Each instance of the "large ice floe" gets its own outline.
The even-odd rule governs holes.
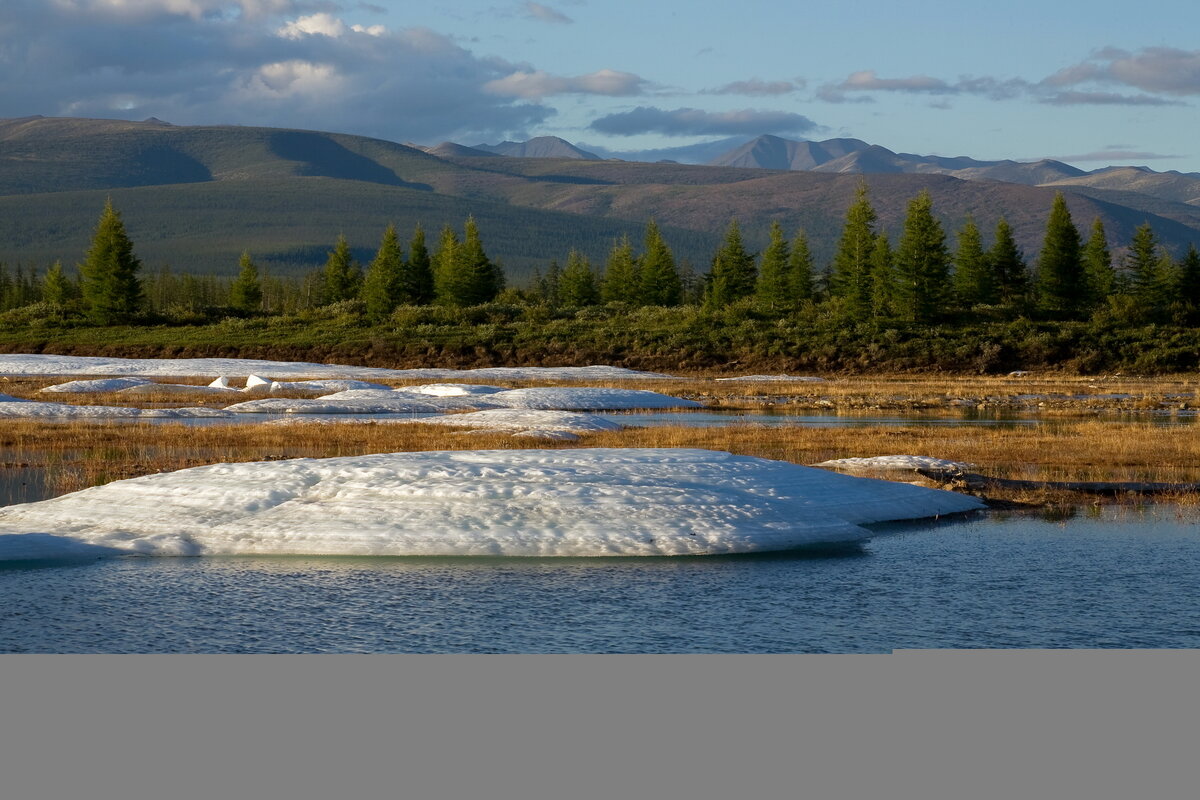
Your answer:
[[[286,362],[249,359],[207,358],[163,359],[133,359],[32,354],[0,354],[0,374],[13,376],[66,375],[164,377],[255,375],[269,376],[274,379],[293,378],[408,379],[435,381],[458,380],[620,380],[669,377],[664,375],[609,366],[488,368],[469,370],[443,369],[416,369],[402,370],[304,362]]]
[[[674,556],[765,552],[865,540],[871,536],[866,523],[937,516],[981,508],[979,500],[954,493],[844,475],[788,463],[703,450],[647,449],[565,449],[405,453],[216,465],[123,480],[49,500],[0,509],[0,561],[134,554],[161,556],[266,554],[414,556]]]

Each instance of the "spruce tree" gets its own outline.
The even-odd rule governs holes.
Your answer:
[[[558,297],[562,305],[569,307],[583,307],[595,305],[599,302],[600,296],[596,278],[586,257],[573,249],[569,254],[566,266],[562,271],[558,283]]]
[[[1130,281],[1130,292],[1144,312],[1153,317],[1160,315],[1169,300],[1171,268],[1163,264],[1162,256],[1154,231],[1148,223],[1144,223],[1135,230],[1126,259],[1126,266]]]
[[[353,257],[345,235],[339,235],[334,250],[329,252],[322,274],[323,283],[322,304],[330,304],[352,299],[358,295],[362,281],[362,270]]]
[[[954,258],[954,284],[955,292],[963,308],[969,309],[975,305],[996,303],[996,288],[994,282],[994,275],[983,247],[981,234],[973,219],[969,216],[958,234],[958,244]]]
[[[639,302],[641,293],[640,280],[632,246],[627,235],[623,236],[610,250],[606,263],[604,275],[601,284],[601,297],[604,303],[620,302],[633,304]]]
[[[110,324],[126,321],[142,306],[142,286],[137,276],[142,264],[135,255],[120,215],[113,207],[109,198],[98,222],[84,262],[79,266],[81,292],[89,317],[98,324]]]
[[[944,314],[948,291],[949,261],[943,229],[932,213],[932,199],[928,191],[923,191],[909,202],[902,236],[895,254],[896,281],[895,286],[895,300],[901,314],[913,321],[923,323],[932,322]]]
[[[640,301],[642,305],[661,306],[679,306],[682,294],[682,284],[675,266],[674,257],[652,218],[648,223],[645,234],[644,251],[640,261]]]
[[[1200,255],[1195,244],[1189,244],[1188,250],[1180,262],[1176,275],[1177,279],[1175,295],[1186,306],[1190,323],[1195,325],[1200,316]]]
[[[65,275],[61,262],[56,261],[47,272],[43,279],[41,294],[44,301],[53,305],[62,306],[77,296],[77,287],[73,281]],[[0,284],[0,291],[4,288]]]
[[[721,308],[754,294],[756,273],[754,257],[745,250],[738,223],[734,219],[728,227],[724,241],[714,256],[711,269],[706,304],[712,307]]]
[[[771,224],[769,245],[763,252],[755,290],[757,302],[761,307],[776,311],[787,309],[795,304],[795,292],[789,266],[791,255],[791,247],[784,236],[782,227],[777,220]]]
[[[1028,271],[1021,252],[1016,243],[1010,226],[1002,216],[997,223],[992,247],[988,250],[988,262],[993,274],[993,283],[996,289],[998,301],[1013,308],[1023,307],[1029,291]]]
[[[410,242],[408,259],[402,262],[399,283],[399,304],[426,305],[433,301],[435,293],[435,283],[433,266],[426,243],[424,230],[419,223],[415,227],[413,236]]]
[[[871,315],[876,318],[895,316],[896,310],[896,287],[895,258],[887,233],[882,231],[877,234],[872,250],[870,267],[872,292],[871,299]]]
[[[378,323],[388,318],[402,300],[402,286],[404,259],[394,225],[389,225],[385,230],[380,245],[374,258],[369,266],[362,285],[361,298],[364,302],[368,318],[372,321]]]
[[[1094,309],[1104,304],[1116,290],[1116,277],[1103,223],[1100,217],[1095,217],[1089,237],[1081,252],[1083,268],[1084,302],[1087,309]]]
[[[241,254],[239,265],[239,275],[230,286],[229,295],[230,306],[243,313],[250,314],[260,311],[262,307],[263,294],[258,269],[247,250]]]
[[[488,258],[482,244],[478,229],[473,217],[469,217],[465,224],[463,241],[458,242],[450,230],[443,231],[442,245],[439,250],[437,270],[435,274],[437,297],[438,301],[449,305],[462,306],[474,306],[492,301],[503,288],[504,278],[501,269]]]
[[[869,316],[871,304],[871,285],[870,274],[871,250],[875,241],[874,226],[877,216],[869,201],[866,181],[860,181],[854,201],[847,211],[844,225],[831,266],[829,277],[829,292],[831,296],[843,298],[852,317],[858,319],[864,319]]]
[[[1062,192],[1055,196],[1047,223],[1043,245],[1039,256],[1035,287],[1036,302],[1039,310],[1053,319],[1073,319],[1081,316],[1083,280],[1080,235],[1072,220]]]
[[[434,281],[436,302],[443,305],[452,305],[456,304],[454,297],[455,288],[457,279],[455,273],[456,269],[457,253],[460,244],[457,234],[449,224],[445,224],[441,230],[437,248],[433,254],[431,260]]]
[[[802,229],[797,234],[792,244],[788,264],[789,279],[791,287],[793,302],[798,303],[815,299],[816,293],[814,274],[813,261],[806,234]]]

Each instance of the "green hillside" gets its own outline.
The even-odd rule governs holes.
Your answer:
[[[0,261],[45,264],[59,258],[69,265],[80,258],[107,195],[121,212],[144,263],[200,273],[231,274],[242,250],[249,249],[264,267],[279,274],[319,265],[338,234],[345,233],[361,259],[368,258],[385,226],[393,221],[405,235],[419,221],[431,233],[475,215],[490,256],[504,263],[515,281],[575,247],[601,262],[613,239],[626,233],[639,242],[646,219],[655,217],[678,258],[703,271],[729,219],[740,219],[749,247],[762,248],[771,220],[808,231],[818,263],[827,260],[860,176],[658,163],[493,157],[443,159],[414,148],[378,139],[322,132],[226,126],[177,127],[160,122],[33,118],[0,121]],[[988,237],[998,217],[1006,216],[1029,257],[1037,251],[1055,189],[985,181],[965,181],[941,175],[891,174],[866,176],[882,228],[897,234],[909,199],[925,188],[932,192],[936,212],[951,231],[972,214]],[[1128,242],[1135,227],[1148,220],[1163,243],[1175,251],[1200,238],[1196,207],[1131,192],[1062,186],[1077,224],[1083,230],[1100,215],[1117,247]]]

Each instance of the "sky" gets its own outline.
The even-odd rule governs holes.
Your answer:
[[[990,159],[1057,158],[1087,169],[1120,163],[1200,173],[1200,4],[1195,0],[986,2],[938,0],[905,4],[884,0],[841,2],[554,0],[417,1],[405,0],[0,0],[0,118],[34,115],[142,119],[153,116],[177,124],[236,124],[318,129],[430,145],[447,139],[469,145],[552,134],[606,153],[661,148],[767,133],[798,139],[857,138],[900,152]]]

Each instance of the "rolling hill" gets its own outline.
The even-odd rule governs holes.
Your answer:
[[[106,196],[112,196],[148,269],[168,264],[179,270],[229,275],[244,248],[276,274],[320,265],[339,232],[348,236],[360,259],[368,260],[386,224],[394,221],[405,239],[417,221],[433,236],[444,223],[460,226],[467,215],[475,215],[490,255],[504,263],[515,281],[576,247],[600,262],[614,239],[627,234],[637,243],[646,220],[654,216],[679,258],[704,271],[729,219],[738,218],[751,248],[763,246],[771,220],[808,231],[819,261],[829,255],[860,177],[853,166],[881,165],[867,180],[883,228],[897,235],[909,200],[924,188],[932,192],[936,211],[950,231],[972,214],[987,235],[1001,214],[1008,219],[1027,254],[1037,251],[1054,192],[1062,190],[1081,229],[1102,217],[1114,245],[1126,243],[1137,225],[1149,220],[1164,243],[1175,249],[1200,240],[1200,207],[1186,202],[1186,190],[1161,188],[1163,196],[1132,190],[1115,175],[1101,185],[1070,184],[1083,175],[1059,174],[1053,163],[1036,167],[1057,178],[1049,187],[952,174],[982,168],[971,159],[948,159],[924,172],[884,168],[906,157],[854,140],[832,140],[811,148],[761,140],[727,167],[600,160],[577,155],[562,158],[499,156],[448,144],[426,150],[376,139],[325,132],[226,126],[175,126],[158,121],[30,118],[0,121],[0,261],[42,264],[58,259],[70,265],[81,258]],[[758,156],[790,165],[825,159],[812,170],[748,166]],[[1012,169],[1015,162],[994,162],[988,169]],[[1037,165],[1018,165],[1024,175]]]

